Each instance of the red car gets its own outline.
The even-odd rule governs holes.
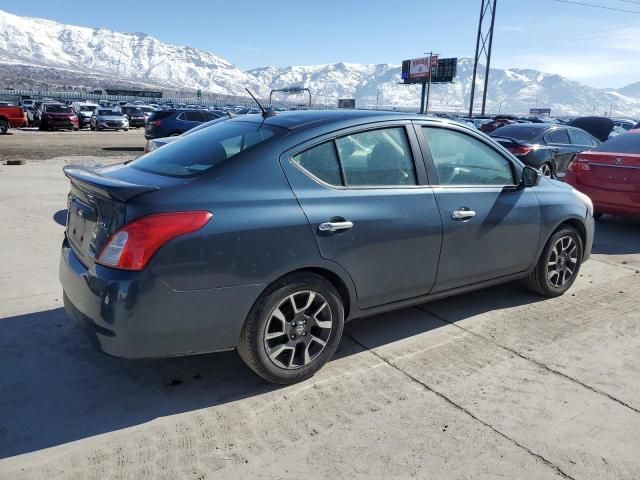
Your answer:
[[[640,216],[640,128],[614,137],[591,150],[579,153],[574,160],[570,163],[566,173],[565,181],[590,197],[594,205],[594,217],[599,218],[604,213],[616,215],[631,216]]]
[[[51,103],[42,105],[42,113],[40,119],[39,129],[43,130],[66,129],[79,130],[79,122],[77,116],[69,106],[62,104]]]
[[[27,126],[27,116],[20,106],[0,106],[0,134],[5,134],[10,127],[17,128]]]

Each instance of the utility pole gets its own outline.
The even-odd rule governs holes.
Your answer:
[[[484,54],[485,62],[484,88],[481,112],[484,116],[486,108],[486,101],[488,90],[488,81],[490,69],[490,64],[495,20],[495,16],[497,5],[497,0],[481,0],[480,15],[479,19],[473,70],[469,110],[469,117],[473,117],[473,112],[477,72],[481,56]],[[483,27],[486,27],[485,20],[490,15],[490,23],[488,32],[483,33]]]
[[[429,104],[430,92],[432,76],[432,64],[433,52],[429,52],[429,68],[428,85],[427,90],[426,101],[425,114],[428,114],[429,108]]]

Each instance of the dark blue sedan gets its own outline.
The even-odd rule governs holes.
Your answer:
[[[346,321],[522,278],[530,289],[546,297],[561,296],[574,283],[581,265],[590,255],[593,237],[593,207],[587,197],[563,183],[543,177],[483,134],[458,123],[412,115],[360,111],[340,112],[310,111],[237,117],[186,136],[127,164],[100,168],[64,167],[72,185],[68,198],[68,218],[60,265],[66,311],[85,331],[98,348],[111,355],[129,358],[181,355],[236,349],[254,371],[271,382],[290,383],[309,378],[334,354]]]

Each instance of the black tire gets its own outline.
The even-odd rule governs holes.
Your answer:
[[[552,235],[542,252],[534,270],[525,278],[524,283],[529,289],[538,294],[548,297],[555,297],[563,295],[572,285],[578,276],[582,261],[583,255],[583,245],[581,237],[575,229],[569,226],[564,226]],[[568,237],[573,241],[576,249],[575,254],[575,263],[571,261],[572,255],[568,256],[569,260],[560,260],[557,247],[560,240]],[[572,270],[570,276],[563,281],[567,274],[567,270]],[[558,269],[566,266],[567,269],[562,272]],[[564,283],[558,285],[558,278]],[[551,274],[555,281],[550,279]]]
[[[3,120],[0,119],[0,135],[5,134],[8,132],[9,126],[7,122]]]
[[[280,384],[291,384],[305,380],[313,376],[333,355],[340,341],[344,326],[344,307],[340,296],[333,285],[323,277],[310,273],[297,273],[284,277],[266,289],[253,306],[247,317],[240,336],[238,351],[244,362],[256,373],[269,382]],[[295,357],[307,362],[302,357],[311,350],[309,345],[321,345],[308,342],[308,337],[314,337],[314,332],[322,332],[315,326],[309,326],[309,334],[300,334],[296,341],[288,335],[295,332],[294,323],[282,320],[283,331],[289,331],[273,341],[297,345],[293,347],[287,347],[291,353],[288,358],[286,350],[282,355],[289,359],[289,366],[279,366],[269,357],[266,337],[268,328],[274,317],[273,313],[278,309],[281,315],[289,298],[307,294],[314,291],[316,304],[311,303],[302,310],[305,320],[313,318],[305,315],[308,310],[317,309],[320,303],[327,304],[312,316],[316,319],[322,309],[324,315],[329,315],[330,329],[324,347],[308,362],[301,365],[292,365]],[[300,329],[300,321],[296,327]]]

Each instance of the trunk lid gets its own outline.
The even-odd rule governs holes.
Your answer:
[[[126,202],[137,196],[160,189],[159,185],[133,183],[132,181],[120,179],[113,175],[121,166],[115,167],[88,167],[71,165],[63,168],[64,174],[71,180],[71,187],[67,200],[67,209],[66,236],[77,257],[88,268],[93,265],[95,258],[105,241],[111,234],[125,223],[125,212]]]
[[[640,154],[589,151],[580,153],[576,159],[576,166],[582,163],[583,167],[576,169],[575,173],[580,184],[605,190],[624,192],[636,193],[640,192]],[[585,168],[588,163],[588,169]]]

